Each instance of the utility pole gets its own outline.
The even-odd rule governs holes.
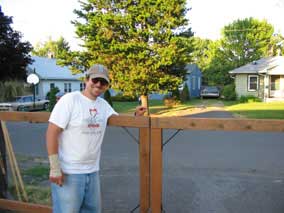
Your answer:
[[[33,110],[35,110],[35,95],[36,91],[35,90],[36,84],[40,83],[39,82],[39,78],[37,74],[36,75],[35,70],[34,68],[34,73],[29,74],[27,78],[27,83],[32,84],[33,90]]]

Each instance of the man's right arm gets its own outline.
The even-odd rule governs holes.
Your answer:
[[[61,133],[63,129],[54,124],[50,122],[47,129],[46,136],[46,141],[47,149],[50,165],[50,173],[49,177],[51,182],[55,183],[61,186],[63,185],[63,181],[64,177],[60,167],[60,165],[58,157],[58,138]]]

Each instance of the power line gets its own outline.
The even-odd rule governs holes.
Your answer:
[[[257,29],[247,28],[245,29],[236,29],[228,30],[224,30],[222,31],[229,32],[236,32],[251,31],[266,31],[262,29]]]

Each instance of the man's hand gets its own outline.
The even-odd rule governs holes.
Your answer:
[[[64,181],[64,175],[61,170],[60,167],[58,156],[57,154],[54,154],[49,156],[50,166],[50,171],[49,180],[54,183],[60,186],[62,186]]]
[[[60,186],[62,186],[64,182],[64,175],[61,171],[61,174],[58,176],[52,176],[50,173],[49,179],[51,182],[56,184]]]
[[[146,111],[147,111],[147,108],[142,106],[137,106],[139,107],[136,107],[135,115],[138,116],[143,116]]]

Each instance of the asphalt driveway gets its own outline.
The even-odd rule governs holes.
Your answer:
[[[218,109],[220,110],[215,110],[203,112],[192,114],[187,116],[187,117],[202,118],[232,118],[235,116],[231,115],[233,114],[227,111],[221,109],[223,108]]]

